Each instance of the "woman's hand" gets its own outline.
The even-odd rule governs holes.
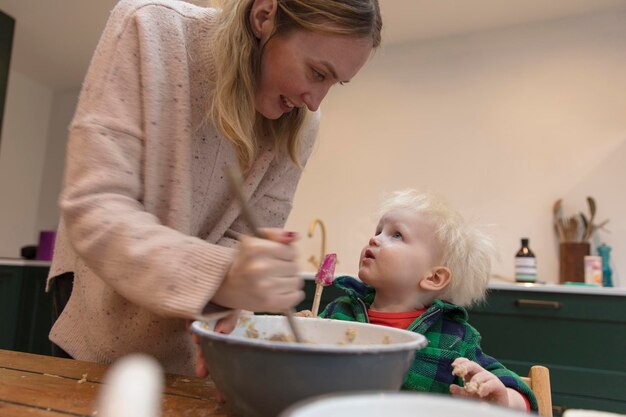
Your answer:
[[[237,324],[240,314],[250,314],[248,311],[243,313],[239,310],[235,310],[225,318],[218,320],[214,329],[218,333],[228,334],[232,332]],[[203,378],[207,377],[209,374],[208,368],[203,354],[200,342],[199,337],[196,333],[192,333],[193,340],[196,345],[196,376]],[[223,396],[216,385],[216,398],[218,402],[224,402]]]
[[[304,297],[303,287],[304,283],[300,276],[297,261],[297,249],[291,244],[298,238],[295,233],[277,229],[261,229],[265,239],[248,236],[244,236],[240,241],[239,251],[234,260],[222,284],[211,301],[216,304],[229,308],[268,312],[278,312],[286,310],[298,304]]]
[[[495,375],[481,367],[478,363],[468,360],[470,359],[459,357],[452,364],[453,370],[453,374],[463,379],[464,383],[464,388],[454,384],[450,385],[450,393],[456,397],[474,398],[503,406],[508,407],[526,410],[526,402],[520,393],[503,385],[503,384]]]
[[[235,310],[227,316],[219,320],[216,324],[214,330],[219,333],[226,334],[230,334],[234,329],[241,314],[241,310]],[[202,353],[199,337],[196,333],[192,333],[193,340],[197,347],[196,364],[196,376],[203,378],[209,374],[205,359]]]

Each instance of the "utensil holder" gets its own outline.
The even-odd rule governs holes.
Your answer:
[[[584,257],[590,254],[590,246],[589,242],[561,242],[559,249],[559,283],[570,282],[584,282],[585,273],[584,268]]]

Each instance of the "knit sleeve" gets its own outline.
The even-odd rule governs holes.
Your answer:
[[[60,200],[61,211],[72,248],[90,270],[126,299],[158,314],[186,318],[197,317],[218,288],[234,254],[233,249],[217,246],[164,225],[143,206],[145,181],[142,160],[147,139],[144,132],[143,104],[153,92],[144,83],[146,74],[165,70],[166,64],[158,68],[147,68],[142,62],[160,52],[159,48],[146,48],[140,41],[140,29],[135,13],[141,2],[123,0],[113,12],[97,48],[84,82],[75,116],[70,128],[64,190]]]
[[[492,357],[484,353],[480,346],[480,336],[475,329],[470,327],[465,342],[466,350],[460,355],[477,363],[486,370],[493,374],[507,387],[516,390],[528,400],[530,404],[531,410],[536,411],[538,407],[536,399],[531,389],[521,379],[515,372],[511,371],[498,361]]]

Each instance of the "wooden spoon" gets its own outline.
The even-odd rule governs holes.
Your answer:
[[[587,201],[589,208],[590,212],[590,216],[588,224],[584,232],[584,234],[582,240],[585,241],[589,240],[593,232],[594,228],[593,223],[596,212],[596,204],[594,198],[590,196],[587,197]]]
[[[226,167],[226,173],[231,186],[231,188],[241,206],[242,215],[244,220],[257,238],[267,239],[260,230],[256,222],[251,213],[247,200],[244,195],[243,190],[241,175],[237,173],[230,167]],[[290,328],[297,343],[302,343],[303,340],[295,322],[293,309],[287,309],[285,312]]]
[[[578,239],[578,235],[579,235],[578,231],[579,221],[578,223],[578,218],[574,216],[570,217],[570,240],[575,241]]]
[[[558,235],[559,241],[564,242],[565,238],[563,223],[561,212],[562,203],[562,199],[558,199],[553,206],[553,218],[554,226]]]

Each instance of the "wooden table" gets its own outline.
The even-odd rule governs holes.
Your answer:
[[[96,399],[102,384],[102,378],[108,367],[104,365],[88,362],[50,357],[6,350],[0,350],[0,417],[17,416],[52,417],[83,416],[88,417],[97,416]],[[162,416],[194,416],[227,417],[225,407],[217,402],[215,396],[215,386],[211,380],[167,374],[165,378],[162,411]]]

